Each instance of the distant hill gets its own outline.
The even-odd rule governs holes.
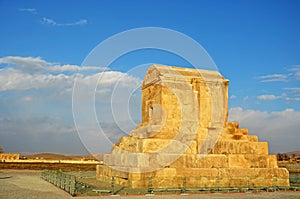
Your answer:
[[[294,153],[296,156],[300,156],[300,150],[296,151],[288,152],[284,153],[288,155],[288,156],[292,156]]]
[[[37,159],[52,160],[71,160],[74,158],[64,155],[60,154],[48,153],[40,153],[38,154],[28,155],[24,156],[28,159]]]
[[[67,155],[51,153],[40,153],[36,154],[26,155],[24,156],[28,159],[34,159],[51,160],[96,160],[96,156],[98,160],[102,160],[103,158],[103,154],[98,154],[94,157],[91,155],[84,156],[72,155]]]

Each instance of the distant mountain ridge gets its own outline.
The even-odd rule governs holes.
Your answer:
[[[288,156],[297,155],[295,156],[300,156],[300,150],[296,151],[293,151],[284,153],[287,154]]]
[[[37,159],[52,160],[72,160],[72,158],[68,156],[60,154],[50,153],[37,153],[39,154],[26,155],[25,157],[28,159]]]
[[[26,155],[24,156],[28,159],[35,159],[52,160],[84,160],[82,159],[89,160],[94,160],[95,158],[91,155],[85,155],[87,156],[81,155],[67,155],[52,153],[39,153],[37,154]]]

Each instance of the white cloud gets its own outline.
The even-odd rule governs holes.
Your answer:
[[[28,12],[33,14],[37,14],[37,10],[34,8],[20,8],[17,10],[24,12]]]
[[[245,96],[243,99],[243,101],[245,101],[249,100],[249,96]]]
[[[229,110],[229,121],[238,121],[241,127],[249,128],[249,134],[259,135],[260,140],[269,141],[269,148],[272,153],[292,151],[295,150],[299,150],[300,142],[299,136],[300,134],[299,130],[300,116],[300,112],[292,109],[287,109],[282,111],[274,112],[269,113],[257,110],[244,110],[240,107],[236,107]]]
[[[6,64],[10,68],[14,68],[20,70],[24,72],[33,73],[53,72],[57,73],[66,72],[74,72],[93,71],[100,71],[107,70],[108,68],[96,66],[81,66],[68,64],[64,65],[60,65],[56,63],[48,62],[40,57],[28,57],[10,56],[6,56],[8,57],[4,57],[0,58],[0,64]]]
[[[0,64],[7,64],[9,68],[10,67],[14,67],[18,69],[24,71],[33,72],[42,71],[46,69],[44,68],[48,65],[47,62],[39,57],[28,57],[10,56],[6,56],[8,57],[4,57],[0,58]]]
[[[273,75],[269,75],[259,76],[258,79],[260,79],[261,82],[284,82],[288,81],[288,75],[286,74],[271,74]]]
[[[299,87],[295,87],[293,88],[282,88],[285,90],[290,91],[293,95],[298,96],[300,96],[300,88]]]
[[[288,102],[296,101],[300,101],[300,98],[286,98],[285,100]]]
[[[81,19],[77,21],[69,23],[58,23],[54,20],[50,18],[43,17],[41,23],[46,25],[59,26],[72,26],[85,25],[89,22],[85,19]]]
[[[28,102],[33,100],[32,96],[25,96],[21,98],[21,101]]]
[[[70,72],[87,71],[97,71],[108,70],[104,67],[90,66],[86,66],[82,67],[75,65],[70,65],[66,64],[68,65],[57,65],[53,66],[50,68],[48,68],[49,71],[54,72],[65,72],[70,71]]]
[[[230,99],[236,99],[238,97],[234,95],[232,95],[231,94]]]
[[[30,89],[49,88],[58,88],[68,87],[73,84],[73,81],[75,77],[75,75],[71,76],[69,76],[62,74],[57,75],[47,74],[36,74],[24,73],[21,71],[15,70],[17,69],[7,68],[9,69],[4,69],[0,70],[0,91],[13,90],[26,90]]]
[[[296,92],[300,92],[300,88],[298,87],[294,88],[283,88],[286,90],[290,90]]]
[[[49,152],[77,154],[86,153],[86,152],[79,139],[74,126],[65,120],[61,118],[55,117],[37,117],[33,116],[29,117],[25,114],[18,116],[0,116],[0,130],[1,144],[7,152]]]
[[[257,97],[259,100],[274,100],[282,98],[282,96],[268,95],[261,95]]]
[[[0,64],[2,64],[0,71],[0,93],[5,93],[4,98],[0,98],[0,132],[1,142],[5,142],[5,146],[10,150],[32,150],[49,151],[53,146],[53,150],[60,150],[64,152],[76,148],[78,144],[70,146],[76,140],[73,136],[69,141],[69,137],[73,132],[77,135],[76,131],[72,126],[73,122],[72,115],[72,95],[73,87],[75,82],[80,83],[81,87],[86,95],[78,95],[83,99],[80,107],[85,110],[87,106],[85,102],[96,97],[96,110],[101,119],[112,121],[111,108],[111,99],[113,91],[119,88],[115,102],[119,104],[123,112],[128,111],[124,107],[128,104],[126,92],[131,90],[140,85],[141,81],[140,79],[118,71],[110,71],[100,67],[92,66],[83,67],[75,65],[62,65],[55,63],[48,62],[39,57],[15,57],[12,56],[0,58]],[[54,120],[57,116],[62,118],[68,122]],[[89,121],[89,117],[95,116],[92,114],[84,118]],[[49,116],[53,119],[42,119]],[[103,147],[105,143],[99,145]],[[118,88],[114,87],[118,84]],[[49,143],[46,141],[50,139]]]
[[[293,65],[292,67],[287,69],[288,71],[299,72],[300,70],[300,65]]]
[[[290,68],[286,69],[286,73],[278,74],[279,73],[269,75],[265,75],[257,77],[261,82],[287,82],[296,81],[300,80],[300,65],[294,65]]]
[[[58,90],[68,90],[73,87],[75,80],[82,83],[87,87],[90,87],[97,84],[98,79],[99,80],[98,85],[101,85],[101,88],[109,88],[109,90],[112,90],[114,85],[117,83],[125,87],[127,86],[130,87],[139,84],[140,80],[134,77],[130,76],[125,73],[120,72],[116,71],[106,71],[86,76],[79,74],[68,75],[62,74],[52,75],[54,74],[41,74],[39,73],[35,74],[25,73],[15,69],[9,68],[0,70],[0,91],[13,90],[26,90],[33,89],[52,88]]]
[[[298,97],[288,97],[286,93],[284,93],[280,96],[277,96],[272,94],[270,95],[263,95],[257,96],[257,99],[262,100],[272,100],[283,99],[287,102],[289,102],[300,101],[300,98]],[[299,96],[299,92],[298,88],[291,88],[289,89],[284,89],[287,90],[291,90],[294,95],[295,96]]]

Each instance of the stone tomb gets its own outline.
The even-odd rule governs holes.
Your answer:
[[[143,187],[164,188],[176,188],[185,186],[190,187],[254,187],[289,186],[289,172],[284,168],[278,168],[276,156],[268,154],[268,142],[259,142],[257,136],[248,135],[248,129],[239,128],[238,122],[227,122],[228,114],[228,87],[229,81],[216,71],[194,69],[157,65],[153,65],[148,70],[145,76],[142,87],[142,121],[129,137],[122,137],[119,142],[114,145],[110,154],[104,155],[104,165],[98,165],[96,173],[97,179],[110,182],[113,176],[116,183],[133,188]]]

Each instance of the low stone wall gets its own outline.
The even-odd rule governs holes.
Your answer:
[[[10,161],[18,160],[20,156],[20,154],[14,153],[16,154],[10,153],[0,153],[0,160],[1,162]]]

